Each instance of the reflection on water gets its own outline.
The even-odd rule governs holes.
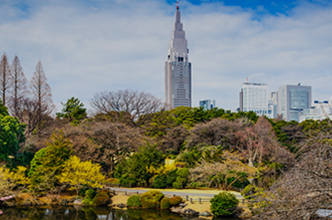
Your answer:
[[[177,214],[171,212],[167,210],[154,210],[148,209],[142,210],[138,209],[118,210],[111,209],[107,207],[54,207],[50,208],[28,208],[24,209],[12,208],[2,209],[4,213],[0,216],[0,220],[67,220],[139,220],[145,219],[148,220],[172,220],[170,219],[179,220],[183,220],[187,219],[196,220],[203,219],[205,218],[191,217],[183,217]],[[233,218],[229,219],[227,220],[237,220]]]

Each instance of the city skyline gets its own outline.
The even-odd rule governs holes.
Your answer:
[[[174,16],[175,1],[137,1],[133,0],[101,1],[65,1],[61,0],[56,3],[49,1],[0,1],[0,53],[6,52],[10,63],[16,54],[20,59],[25,75],[30,79],[40,58],[52,89],[53,99],[58,111],[62,110],[60,102],[64,102],[72,96],[79,98],[89,108],[89,101],[95,93],[105,91],[116,91],[120,89],[129,89],[149,92],[160,98],[164,97],[164,63]],[[208,97],[216,100],[218,107],[234,111],[238,106],[238,90],[247,77],[253,82],[267,83],[270,91],[276,90],[279,86],[299,83],[312,86],[312,99],[323,100],[328,99],[332,93],[332,89],[329,83],[332,79],[331,69],[332,45],[330,38],[332,31],[332,1],[280,1],[274,6],[263,1],[246,1],[246,3],[226,1],[180,1],[183,22],[189,39],[190,59],[193,64],[193,106],[198,106],[199,101]]]

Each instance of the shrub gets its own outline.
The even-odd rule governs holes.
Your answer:
[[[167,179],[167,185],[171,187],[172,187],[174,182],[176,181],[177,175],[176,173],[178,169],[173,170],[169,171],[166,173]]]
[[[143,208],[159,208],[160,206],[160,202],[159,202],[164,196],[162,192],[158,191],[151,190],[151,191],[146,192],[141,195],[141,203]]]
[[[228,216],[234,214],[236,210],[237,206],[239,202],[236,198],[235,195],[227,192],[222,192],[217,195],[213,195],[215,196],[210,200],[211,206],[210,208],[212,213],[216,216]]]
[[[89,189],[85,191],[85,197],[82,202],[83,204],[88,205],[94,205],[94,203],[92,201],[96,194],[94,190],[93,189]]]
[[[199,187],[199,184],[196,182],[191,182],[189,186],[191,186],[189,187],[195,189]]]
[[[122,180],[121,182],[121,186],[131,187],[135,187],[137,182],[135,178],[128,177],[128,178]]]
[[[176,173],[178,177],[176,178],[176,182],[181,184],[181,186],[177,188],[183,188],[186,186],[186,185],[189,174],[190,174],[188,169],[186,168],[181,168],[183,169],[179,169]],[[175,189],[176,187],[174,187],[174,184],[173,185],[173,186]],[[178,187],[178,184],[177,185]]]
[[[170,207],[170,199],[166,197],[162,199],[160,203],[160,208],[163,209],[169,209]]]
[[[167,186],[167,178],[165,174],[161,174],[161,175],[156,176],[154,180],[153,181],[153,187],[156,188],[166,188]]]
[[[104,206],[108,205],[110,197],[109,196],[107,192],[103,191],[99,192],[98,192],[95,197],[94,197],[92,201],[94,205],[99,206]]]
[[[188,169],[186,168],[181,168],[183,169],[179,169],[176,173],[179,177],[186,178],[188,177],[190,173]]]
[[[180,189],[182,187],[182,183],[176,182],[175,183],[174,181],[173,186],[175,189]]]
[[[170,204],[173,206],[179,205],[182,201],[182,198],[179,196],[173,196],[170,200]]]
[[[120,184],[120,180],[116,178],[110,178],[105,181],[105,182],[109,184]]]
[[[142,207],[141,203],[141,199],[139,195],[132,195],[134,196],[130,196],[127,201],[127,206],[130,207],[139,208],[137,207]]]

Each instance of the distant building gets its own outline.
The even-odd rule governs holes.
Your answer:
[[[269,110],[268,117],[271,118],[276,118],[277,116],[278,111],[277,107],[278,101],[278,92],[276,91],[271,91],[270,93],[270,97],[268,101],[268,112]]]
[[[165,101],[171,108],[175,108],[179,106],[185,106],[192,107],[192,87],[191,64],[189,61],[188,56],[189,50],[187,44],[187,40],[185,37],[185,32],[183,29],[183,25],[181,22],[181,18],[179,8],[177,4],[175,15],[175,22],[174,27],[169,44],[169,48],[167,54],[167,60],[165,63]]]
[[[332,108],[331,110],[332,104],[332,96],[329,101],[319,101],[315,100],[313,104],[310,108],[311,109],[304,109],[299,115],[299,122],[301,122],[307,120],[323,120],[327,118],[330,118],[332,121]]]
[[[280,114],[284,120],[289,121],[293,120],[295,121],[299,121],[299,114],[305,109],[309,109],[311,105],[311,86],[303,86],[299,84],[297,85],[287,85],[279,87],[278,92],[278,114]]]
[[[204,108],[204,110],[208,110],[216,107],[216,103],[215,100],[207,99],[205,100],[203,100],[199,101],[199,106]]]
[[[244,82],[242,88],[240,92],[240,106],[239,110],[245,112],[253,111],[254,112],[258,115],[260,116],[264,115],[268,116],[268,91],[267,84],[263,83],[256,83]]]

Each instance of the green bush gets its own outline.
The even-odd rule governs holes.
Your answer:
[[[166,197],[162,199],[160,203],[160,208],[163,209],[169,209],[170,207],[170,199]]]
[[[160,201],[164,196],[162,192],[158,191],[151,190],[146,192],[141,195],[141,203],[143,208],[159,208],[160,206]]]
[[[174,206],[178,205],[182,202],[182,198],[179,196],[172,196],[174,197],[170,198],[170,205]]]
[[[99,192],[98,192],[95,197],[94,197],[92,201],[94,205],[99,206],[104,206],[108,205],[110,197],[109,196],[107,192],[103,191]]]
[[[177,177],[178,177],[176,173],[178,170],[179,169],[175,169],[175,170],[168,171],[166,174],[167,178],[167,186],[168,186],[172,187],[174,182],[175,182]]]
[[[93,189],[89,189],[85,191],[85,197],[82,202],[84,204],[89,206],[91,205],[95,205],[92,201],[96,194],[94,190]]]
[[[235,213],[236,209],[239,202],[236,198],[234,194],[226,192],[222,192],[217,195],[213,195],[215,196],[210,200],[211,205],[210,208],[213,215],[218,216],[229,216]]]
[[[156,188],[166,188],[167,186],[167,176],[164,174],[156,176],[154,180],[153,181],[153,187]]]
[[[128,178],[121,180],[121,186],[131,187],[135,187],[137,183],[136,179],[131,177],[128,177]]]
[[[190,173],[189,170],[190,169],[184,168],[180,169],[175,173],[179,176],[179,177],[186,178],[188,177]]]
[[[175,189],[179,189],[182,188],[182,183],[176,182],[175,183],[174,181],[173,186]]]
[[[173,186],[174,188],[184,188],[186,186],[189,174],[190,174],[189,170],[186,168],[181,168],[183,169],[179,169],[176,173],[178,177],[176,178],[176,182],[180,184],[182,186],[178,187],[178,185],[177,183],[176,185],[177,187],[174,186],[174,183]]]
[[[195,189],[199,187],[199,184],[196,182],[191,182],[189,186],[191,186],[189,187]]]
[[[106,180],[105,183],[110,184],[120,184],[120,180],[116,178],[110,178]]]
[[[132,195],[134,196],[130,196],[127,201],[127,206],[130,207],[137,208],[142,207],[141,203],[141,199],[139,195]]]

